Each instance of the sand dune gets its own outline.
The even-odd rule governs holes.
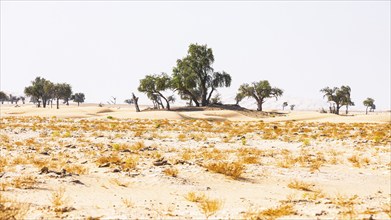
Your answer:
[[[266,122],[298,121],[319,122],[348,123],[391,123],[391,112],[377,112],[366,115],[362,112],[354,112],[347,116],[343,115],[327,114],[323,114],[313,111],[303,111],[281,112],[285,114],[280,116],[270,117],[251,117],[243,115],[240,111],[226,110],[187,111],[148,111],[136,112],[132,106],[121,105],[110,107],[100,107],[91,104],[89,105],[85,105],[79,107],[74,105],[68,106],[61,106],[60,109],[52,108],[40,108],[30,105],[23,105],[20,107],[16,107],[8,105],[2,105],[0,111],[0,117],[15,116],[35,116],[46,117],[73,118],[105,118],[109,116],[116,118],[127,118],[134,119],[138,118],[143,119],[195,119],[218,120],[243,121],[251,121],[262,120]],[[144,105],[144,109],[148,107]]]

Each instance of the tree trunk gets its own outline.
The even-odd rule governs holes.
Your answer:
[[[78,104],[79,107],[80,102],[77,102]]]
[[[211,91],[208,96],[207,101],[208,105],[210,102],[210,101],[212,94],[213,93],[215,89],[212,87]]]
[[[56,101],[57,107],[58,110],[59,108],[59,99],[58,97]]]
[[[348,113],[348,105],[346,105],[346,116]]]
[[[43,108],[46,108],[47,100],[46,99],[42,99],[42,102]]]
[[[366,108],[366,116],[368,113],[368,105]]]
[[[136,111],[136,112],[140,112],[140,111],[139,107],[138,102],[139,97],[137,97],[133,94],[135,93],[132,93],[132,98],[135,105]]]
[[[260,111],[262,111],[262,104],[264,104],[260,101],[257,102],[258,106],[257,110]]]
[[[336,106],[336,109],[335,114],[339,115],[339,109],[340,111],[341,105],[340,107],[338,103]]]
[[[166,99],[160,92],[158,93],[161,97],[162,98],[165,100],[166,104],[167,111],[168,110],[170,110],[170,105],[168,99],[167,101],[167,97]]]

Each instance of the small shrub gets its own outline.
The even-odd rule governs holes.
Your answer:
[[[245,169],[243,163],[239,161],[235,162],[230,162],[221,161],[217,162],[211,162],[206,164],[205,167],[209,170],[213,172],[220,173],[233,178],[233,179],[237,179],[240,178]]]
[[[169,168],[167,168],[163,170],[163,173],[168,176],[174,177],[178,177],[177,176],[179,172],[177,168],[171,167]]]

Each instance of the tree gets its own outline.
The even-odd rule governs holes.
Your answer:
[[[56,105],[58,110],[59,108],[59,100],[62,99],[64,100],[64,103],[68,101],[71,97],[72,93],[72,89],[70,85],[66,83],[56,83],[55,85],[54,83],[53,96],[56,100]]]
[[[353,106],[356,105],[352,101],[350,97],[351,92],[351,88],[348,86],[341,86],[341,90],[344,98],[343,99],[342,105],[345,105],[346,107],[346,114],[348,114],[348,108],[349,106]]]
[[[293,104],[291,105],[290,106],[290,110],[292,110],[293,112],[295,105]]]
[[[327,97],[328,101],[331,103],[335,104],[335,112],[333,109],[332,113],[339,114],[339,111],[342,106],[347,105],[345,106],[354,105],[350,98],[351,90],[349,86],[341,86],[341,88],[336,87],[332,88],[326,87],[320,90],[323,94],[324,92],[324,97]]]
[[[37,99],[38,107],[40,107],[40,104],[42,100],[43,107],[46,108],[47,101],[52,97],[54,84],[48,80],[45,79],[40,77],[36,77],[31,86],[25,87],[24,94],[25,92],[26,96],[34,97]]]
[[[75,94],[71,96],[71,100],[73,100],[73,101],[78,103],[78,107],[79,105],[79,104],[84,102],[85,101],[85,97],[84,93],[75,93]]]
[[[374,105],[375,100],[373,98],[369,98],[369,96],[367,99],[363,101],[364,106],[366,106],[366,115],[368,112],[368,108],[372,108]]]
[[[231,84],[231,76],[225,72],[215,72],[212,67],[214,60],[212,49],[207,47],[206,45],[191,44],[188,49],[188,53],[186,57],[177,60],[177,65],[173,69],[172,84],[172,88],[178,91],[179,95],[190,100],[190,102],[194,102],[196,106],[205,106],[209,104],[213,93],[218,87],[229,87]]]
[[[139,105],[138,106],[138,101],[139,97],[136,97],[134,93],[132,93],[132,100],[135,105],[136,111],[136,112],[140,112]]]
[[[284,108],[288,106],[288,102],[284,102],[283,105],[283,111],[284,109]]]
[[[0,91],[0,100],[3,105],[4,103],[4,101],[8,101],[9,99],[8,95],[2,91]]]
[[[134,104],[133,99],[127,99],[125,100],[124,101],[124,102],[131,105],[132,104]]]
[[[258,107],[257,108],[258,111],[262,111],[262,106],[266,99],[275,97],[277,101],[279,96],[282,96],[283,92],[284,91],[280,89],[275,87],[271,87],[270,83],[266,80],[261,81],[257,82],[253,82],[252,84],[248,84],[246,83],[241,85],[238,91],[237,96],[238,97],[251,97],[255,99],[257,103]]]
[[[238,104],[246,97],[241,93],[237,93],[235,97],[236,105],[240,105]]]
[[[148,75],[143,79],[140,80],[140,84],[138,88],[138,91],[142,92],[147,94],[148,98],[150,98],[154,103],[156,102],[163,106],[160,99],[163,99],[166,103],[166,107],[169,111],[170,109],[170,100],[162,94],[162,92],[170,88],[171,88],[171,79],[167,74],[163,73],[159,75]]]

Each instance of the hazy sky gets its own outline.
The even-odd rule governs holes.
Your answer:
[[[206,44],[213,49],[215,57],[214,70],[228,72],[233,78],[231,88],[218,90],[224,98],[232,97],[242,83],[267,79],[273,85],[283,89],[285,93],[281,100],[293,99],[308,99],[326,103],[319,90],[326,86],[350,85],[352,89],[352,98],[358,108],[363,108],[362,101],[367,97],[373,97],[376,101],[378,109],[390,109],[390,1],[305,1],[213,2],[162,2],[60,1],[56,2],[40,1],[7,1],[1,0],[1,90],[22,94],[25,86],[37,76],[42,76],[54,82],[67,82],[73,85],[74,92],[85,92],[87,102],[105,102],[115,95],[120,102],[130,97],[131,92],[137,92],[138,81],[146,75],[164,72],[171,74],[177,59],[185,56],[190,43]],[[141,103],[150,103],[140,93]]]

